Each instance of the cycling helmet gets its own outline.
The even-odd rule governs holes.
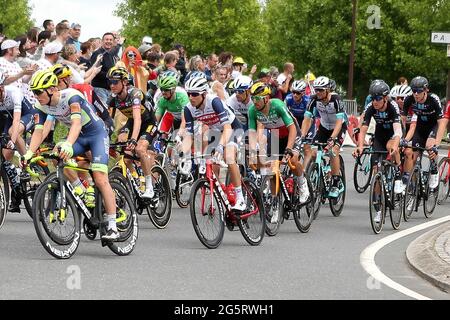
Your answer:
[[[412,94],[412,90],[410,86],[406,85],[399,85],[397,89],[397,96],[401,97],[405,97],[410,95]]]
[[[235,91],[248,90],[250,89],[253,84],[253,80],[250,77],[246,76],[239,76],[239,77],[235,79],[233,84],[233,88]]]
[[[33,76],[30,82],[30,88],[32,91],[41,90],[47,89],[51,87],[56,87],[58,84],[58,79],[56,75],[50,70],[43,70],[36,72]]]
[[[128,72],[125,68],[121,67],[113,67],[108,71],[107,75],[107,79],[114,80],[129,80],[130,77]]]
[[[390,96],[393,98],[399,97],[398,96],[398,94],[400,85],[397,85],[393,87],[390,92]]]
[[[266,96],[271,95],[272,91],[270,87],[264,83],[262,82],[257,82],[253,84],[250,90],[251,95],[254,96]]]
[[[388,85],[382,80],[376,80],[372,82],[369,89],[369,93],[372,97],[375,96],[386,96],[390,93],[390,89]]]
[[[70,68],[66,65],[60,64],[58,63],[51,67],[50,69],[58,78],[59,79],[67,77],[72,75],[72,72]]]
[[[177,87],[178,83],[178,78],[174,75],[171,73],[162,73],[158,78],[157,82],[157,86],[162,90],[169,90]]]
[[[208,83],[206,78],[200,77],[191,77],[185,84],[185,90],[188,92],[194,92],[203,93],[208,91],[209,89]]]
[[[307,83],[303,80],[297,80],[292,83],[291,90],[292,91],[304,92],[305,91],[307,87]]]
[[[324,76],[321,76],[314,80],[314,81],[313,85],[314,89],[330,89],[330,80],[329,78]]]
[[[335,91],[336,89],[336,84],[335,80],[331,79],[330,80],[330,89],[331,91]]]
[[[411,89],[424,89],[428,88],[429,82],[428,84],[428,80],[424,77],[420,76],[417,76],[411,80],[411,84],[410,85]]]
[[[5,83],[6,78],[4,74],[0,71],[0,85],[3,85],[4,81]]]

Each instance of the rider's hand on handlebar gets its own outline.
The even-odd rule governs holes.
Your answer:
[[[134,138],[130,139],[129,139],[127,143],[127,150],[132,151],[136,148],[137,144],[137,143],[136,139],[132,139]]]

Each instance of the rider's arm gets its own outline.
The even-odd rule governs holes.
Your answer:
[[[194,134],[194,119],[191,112],[188,107],[185,107],[183,112],[185,121],[185,127],[186,125],[185,131],[186,135],[183,135],[183,141],[182,145],[181,150],[184,154],[190,154],[191,152],[192,141],[192,137]]]
[[[337,104],[336,117],[337,118],[334,129],[330,137],[334,139],[338,137],[342,129],[342,126],[344,122],[345,116],[345,111],[344,106],[341,100],[337,100],[336,103]]]
[[[35,126],[31,139],[31,141],[28,149],[33,153],[35,153],[44,139],[43,135],[43,131],[44,123],[48,122],[47,120],[46,122],[47,115],[43,112],[40,110],[38,108],[34,116]]]
[[[21,94],[20,89],[13,87],[12,87],[7,90],[10,90],[14,106],[13,113],[13,122],[11,128],[12,128],[11,139],[13,143],[16,143],[17,139],[19,135],[19,127],[21,118],[22,110],[22,102],[24,98],[22,92]]]
[[[143,93],[139,91],[133,98],[133,103],[132,107],[133,113],[133,130],[131,135],[131,139],[133,139],[137,141],[139,137],[138,137],[141,127],[142,123],[141,110],[143,98]]]
[[[301,137],[306,137],[307,134],[311,127],[314,116],[315,103],[315,99],[311,99],[307,107],[304,115],[304,119],[302,123],[301,130]]]
[[[248,113],[248,117],[249,137],[249,151],[252,152],[256,152],[257,136],[257,131],[256,110],[254,106],[255,105],[253,105],[249,108]]]
[[[437,121],[438,127],[436,135],[436,140],[435,144],[438,146],[440,145],[442,138],[444,135],[447,126],[447,121],[443,118],[444,114],[442,106],[439,99],[435,94],[431,95],[431,96],[435,101],[434,105],[435,109],[438,119]]]
[[[54,117],[50,115],[48,115],[46,120],[43,126],[42,137],[42,139],[41,144],[49,134],[52,128],[54,121]]]
[[[72,145],[76,142],[80,133],[82,128],[81,117],[81,105],[77,102],[75,102],[70,104],[71,116],[71,124],[70,128],[69,133],[66,140]]]

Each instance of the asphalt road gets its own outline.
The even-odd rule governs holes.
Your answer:
[[[371,229],[368,213],[368,193],[360,195],[354,191],[352,176],[353,161],[348,148],[344,153],[346,165],[348,191],[345,208],[340,217],[333,217],[327,205],[322,208],[309,233],[301,234],[297,229],[293,220],[285,221],[276,237],[265,237],[260,247],[250,247],[242,237],[239,231],[231,232],[227,230],[222,244],[217,250],[209,250],[203,247],[195,235],[187,209],[174,208],[171,221],[166,230],[158,230],[153,227],[147,216],[139,216],[140,233],[137,246],[132,254],[126,257],[115,256],[108,248],[102,248],[99,241],[89,241],[84,237],[75,255],[70,260],[62,261],[52,258],[42,247],[38,240],[31,220],[24,210],[19,214],[9,214],[3,227],[0,231],[0,299],[112,299],[191,299],[198,300],[221,299],[258,299],[278,300],[295,299],[413,299],[408,296],[374,280],[360,265],[360,254],[367,246],[395,232],[388,221],[380,235],[374,235]],[[377,265],[384,274],[407,288],[433,299],[450,299],[450,294],[441,291],[414,273],[406,262],[405,251],[411,241],[428,230],[424,230],[393,242],[380,250],[375,259]],[[450,203],[437,207],[432,219],[426,219],[419,210],[408,223],[402,222],[401,230],[441,217],[449,212]]]

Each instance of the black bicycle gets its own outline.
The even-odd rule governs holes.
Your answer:
[[[376,235],[380,233],[385,222],[386,216],[386,212],[389,211],[390,219],[392,226],[395,230],[398,230],[401,222],[403,201],[403,194],[394,194],[394,188],[395,176],[398,169],[396,164],[391,159],[390,154],[386,151],[372,151],[364,150],[364,154],[378,156],[377,166],[377,170],[370,183],[369,212],[372,229]],[[387,156],[386,159],[381,160],[381,156]]]
[[[364,152],[357,157],[356,156],[353,173],[353,178],[355,189],[358,193],[364,193],[370,185],[372,178],[372,171],[371,158],[370,153]],[[365,149],[363,150],[372,151],[372,142],[374,134],[368,134],[366,134],[370,136],[369,145],[363,148]]]
[[[94,186],[95,194],[95,208],[88,208],[83,200],[75,192],[71,184],[64,177],[64,169],[76,170],[88,173],[92,176],[92,171],[88,169],[83,169],[71,164],[67,164],[56,155],[52,154],[41,154],[39,158],[57,160],[56,173],[43,182],[36,191],[32,209],[34,226],[40,242],[48,253],[57,259],[68,259],[75,254],[81,239],[81,217],[84,217],[83,222],[84,233],[88,239],[94,240],[99,230],[101,235],[106,233],[105,213],[102,196],[97,187]],[[102,240],[102,246],[108,246],[115,254],[122,256],[130,254],[133,250],[136,244],[138,236],[138,220],[133,202],[127,190],[121,185],[111,180],[110,184],[115,195],[117,218],[116,216],[117,229],[120,235],[119,239],[114,242]],[[83,158],[78,158],[79,162],[88,160]]]

